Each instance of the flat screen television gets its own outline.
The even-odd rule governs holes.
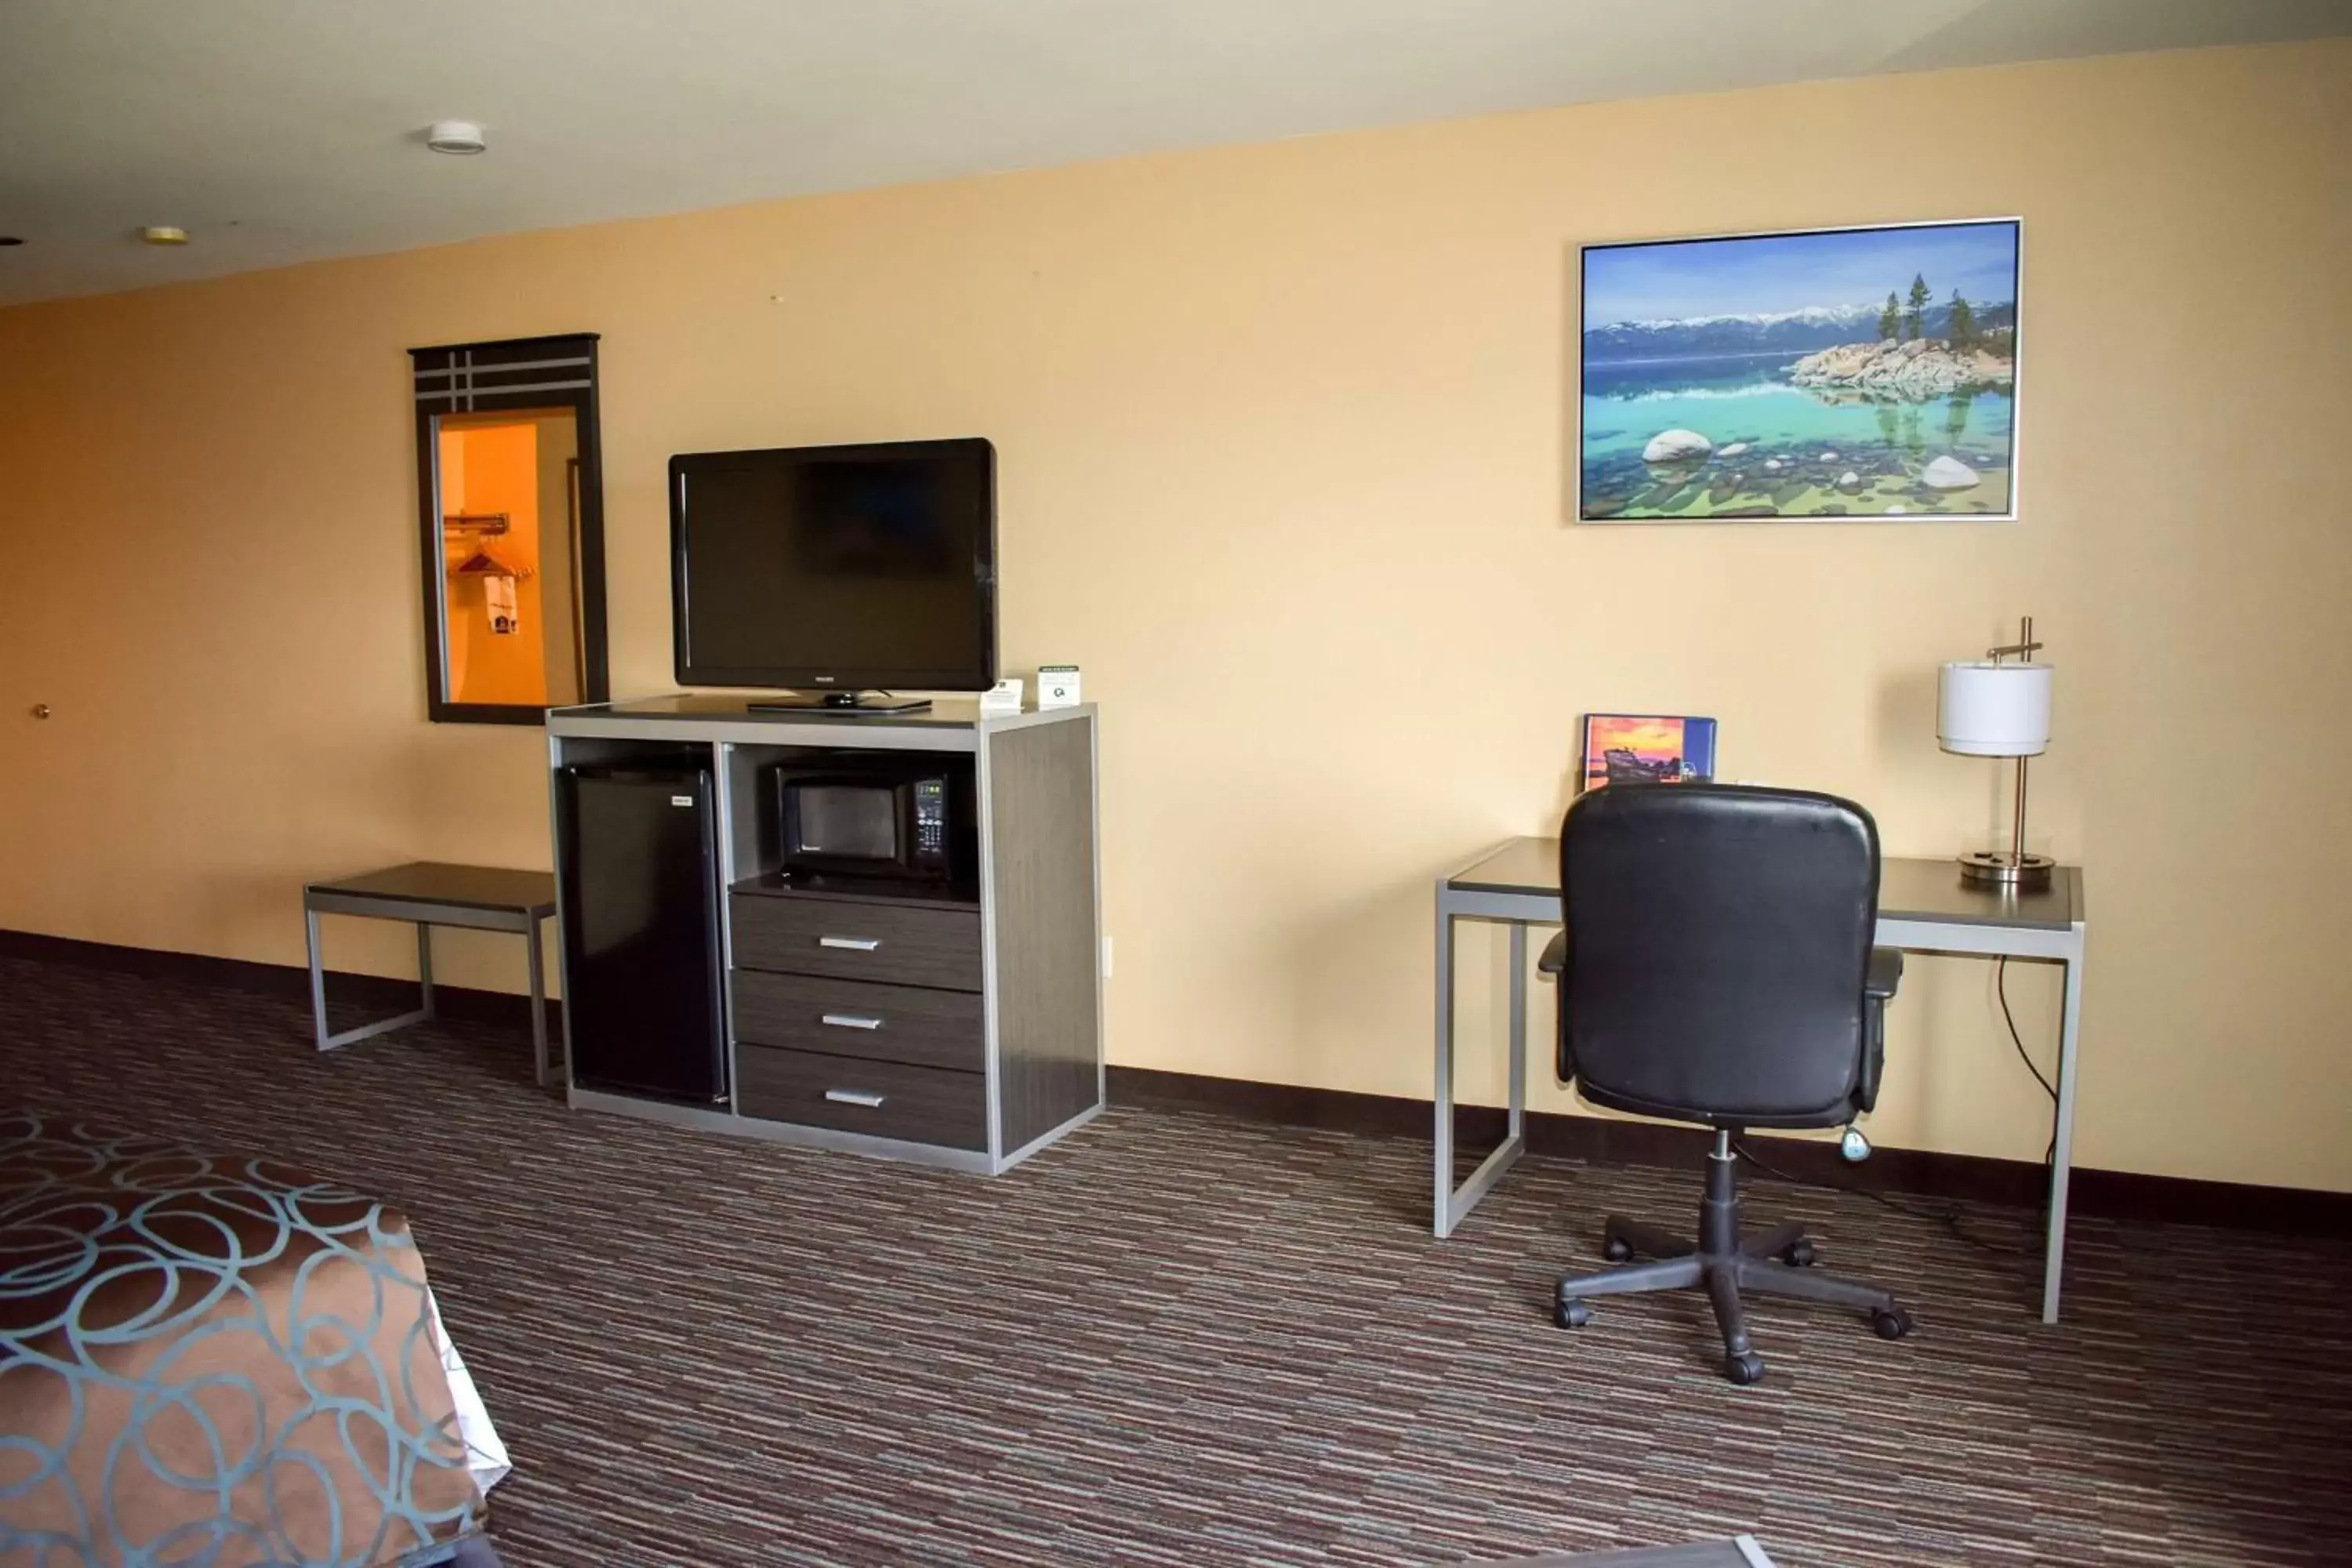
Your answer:
[[[993,451],[988,440],[974,438],[679,455],[669,468],[676,675],[682,685],[790,689],[800,695],[754,706],[820,707],[852,711],[904,711],[921,703],[880,701],[861,695],[869,690],[984,690],[997,679]]]

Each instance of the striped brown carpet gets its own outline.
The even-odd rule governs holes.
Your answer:
[[[512,1568],[664,1563],[1408,1563],[1470,1561],[1754,1532],[1782,1564],[2352,1563],[2352,1244],[2278,1242],[2189,1227],[2078,1223],[2066,1326],[2032,1323],[2032,1215],[1975,1209],[1953,1230],[1852,1197],[1751,1183],[1756,1215],[1816,1220],[1826,1264],[1890,1283],[1916,1310],[1917,1335],[1891,1345],[1834,1311],[1756,1303],[1753,1324],[1772,1374],[1753,1391],[1722,1382],[1706,1308],[1696,1296],[1612,1302],[1578,1335],[1549,1326],[1553,1275],[1592,1258],[1605,1207],[1687,1224],[1696,1173],[1530,1163],[1450,1242],[1426,1234],[1426,1145],[1123,1110],[994,1182],[572,1114],[531,1087],[520,1032],[450,1023],[316,1056],[299,1003],[226,989],[0,958],[0,1077],[5,1098],[231,1150],[262,1151],[383,1194],[411,1215],[443,1305],[518,1466],[493,1502],[494,1535]]]

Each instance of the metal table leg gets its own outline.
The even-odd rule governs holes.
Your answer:
[[[331,1047],[325,1001],[321,952],[321,936],[319,911],[306,907],[306,933],[310,990],[314,1017],[314,1027],[317,1049],[323,1051]]]
[[[2053,1324],[2059,1320],[2071,1167],[2071,1147],[2074,1124],[2083,959],[2079,949],[2062,963],[2063,994],[2061,1045],[2057,1073],[2051,1185],[2045,1242],[2042,1321]]]
[[[550,1069],[549,1046],[544,1008],[544,974],[540,921],[533,919],[526,931],[529,978],[529,1001],[530,1008],[536,1080],[542,1087],[546,1084]]]
[[[1527,959],[1528,926],[1517,921],[1509,924],[1509,1074],[1506,1147],[1524,1147],[1525,1084],[1527,1055]]]
[[[1523,921],[1508,921],[1512,960],[1509,1115],[1505,1140],[1456,1190],[1453,1184],[1454,1143],[1454,1057],[1453,979],[1455,916],[1450,909],[1442,881],[1437,895],[1437,942],[1434,1124],[1434,1235],[1446,1237],[1524,1152],[1525,968],[1526,927]]]
[[[320,910],[305,906],[309,971],[317,1050],[329,1050],[436,1016],[431,963],[430,926],[421,921],[417,925],[419,976],[423,1002],[419,1007],[392,1017],[336,1034],[329,1031],[326,1008]]]
[[[432,968],[431,925],[421,921],[416,926],[419,978],[422,994],[421,1016],[425,1019],[436,1018],[436,1011]]]
[[[1454,920],[1445,906],[1444,879],[1437,890],[1435,946],[1434,1124],[1434,1234],[1441,1238],[1450,1234],[1453,1219],[1451,1209],[1453,1148],[1453,1021]]]

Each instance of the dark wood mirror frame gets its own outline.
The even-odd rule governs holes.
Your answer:
[[[543,724],[549,705],[453,701],[449,680],[445,538],[440,478],[439,419],[447,415],[569,409],[574,414],[576,513],[572,543],[577,574],[572,588],[578,608],[575,636],[581,703],[609,700],[596,333],[580,333],[416,348],[412,350],[428,706],[432,721]]]

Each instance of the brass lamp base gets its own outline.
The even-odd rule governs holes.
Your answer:
[[[2045,890],[2050,885],[2055,862],[2051,857],[2030,854],[2016,855],[1991,851],[1973,851],[1958,857],[1964,882],[2017,891]]]

